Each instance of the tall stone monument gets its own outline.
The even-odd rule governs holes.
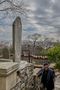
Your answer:
[[[16,62],[20,62],[21,58],[21,44],[22,32],[22,27],[21,18],[19,17],[17,17],[13,23],[13,61]]]
[[[19,76],[17,81],[20,79],[21,80],[19,86],[20,84],[20,88],[18,86],[19,89],[17,89],[18,90],[30,90],[29,87],[30,86],[31,87],[32,86],[33,78],[33,68],[34,68],[32,64],[25,61],[20,61],[21,59],[21,44],[22,30],[22,26],[20,17],[17,17],[14,22],[13,25],[13,52],[14,56],[13,54],[13,60],[14,62],[18,62],[18,67],[19,75],[17,76]],[[15,87],[14,89],[14,90],[15,90]],[[8,88],[8,90],[9,90],[9,89]],[[13,89],[12,89],[12,90],[13,90]]]

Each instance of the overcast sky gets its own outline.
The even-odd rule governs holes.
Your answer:
[[[36,33],[39,33],[46,36],[47,37],[51,38],[60,39],[60,0],[24,0],[24,2],[27,6],[25,7],[31,10],[27,13],[27,17],[22,18],[23,29],[22,38],[25,39],[28,35]],[[12,26],[11,26],[12,25],[14,19],[14,16],[12,20],[12,18],[5,18],[4,20],[0,19],[0,40],[11,40],[12,34]],[[0,17],[2,15],[0,11]],[[11,25],[7,25],[9,24],[8,23],[10,24],[12,24]],[[1,5],[0,7],[1,9]]]

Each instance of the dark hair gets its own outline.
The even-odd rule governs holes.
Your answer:
[[[47,61],[45,64],[44,62],[44,66],[48,65]]]

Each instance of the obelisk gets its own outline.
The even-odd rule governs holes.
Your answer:
[[[16,62],[20,62],[21,58],[21,44],[22,32],[22,27],[21,18],[19,17],[17,17],[13,23],[13,61]]]

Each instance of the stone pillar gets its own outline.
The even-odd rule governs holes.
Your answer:
[[[22,25],[20,17],[17,17],[14,22],[13,25],[13,54],[14,52],[13,57],[13,61],[16,62],[20,62],[21,58],[21,43],[22,31]]]
[[[0,62],[0,90],[9,90],[16,85],[16,72],[18,68],[18,64],[17,63],[9,62]]]

